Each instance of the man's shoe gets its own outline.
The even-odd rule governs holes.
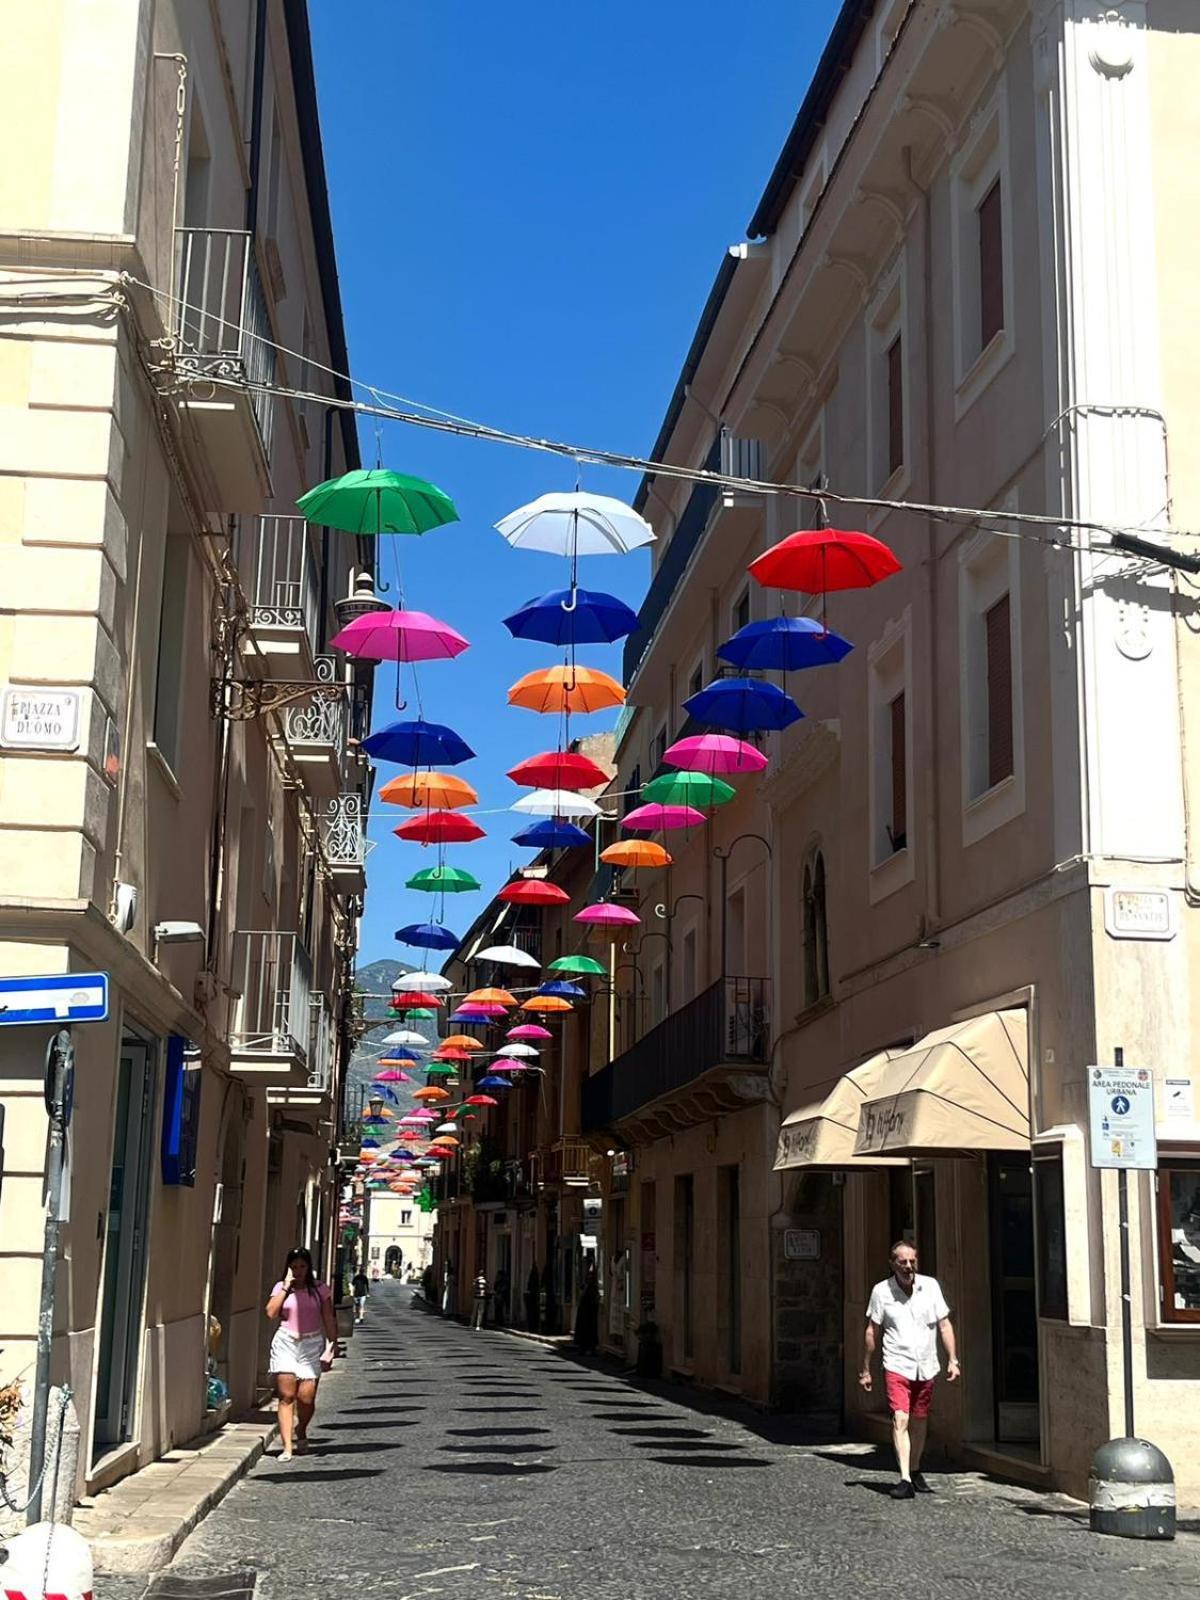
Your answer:
[[[934,1491],[920,1471],[913,1471],[911,1479],[912,1487],[917,1494],[933,1494]]]
[[[915,1491],[913,1483],[907,1480],[901,1480],[890,1491],[891,1498],[898,1500],[905,1500],[915,1498]]]

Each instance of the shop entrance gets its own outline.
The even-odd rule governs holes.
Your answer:
[[[1031,1158],[1027,1152],[990,1152],[988,1159],[988,1195],[993,1377],[994,1437],[996,1442],[1037,1446],[1040,1437],[1038,1343]]]

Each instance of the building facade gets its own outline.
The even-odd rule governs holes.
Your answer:
[[[27,7],[5,53],[2,119],[12,160],[0,184],[0,675],[8,696],[0,752],[0,974],[107,973],[109,1019],[74,1027],[75,1087],[54,1320],[52,1379],[72,1387],[83,1433],[77,1489],[93,1492],[215,1424],[209,1372],[223,1379],[236,1412],[264,1389],[267,1333],[262,1304],[290,1246],[307,1245],[327,1275],[336,1238],[335,1110],[352,1028],[347,999],[364,885],[362,830],[371,773],[355,748],[366,727],[368,689],[326,653],[337,601],[374,554],[347,536],[305,526],[294,503],[306,487],[358,463],[354,429],[335,402],[347,395],[345,351],[305,7],[278,1],[96,6]],[[3,1378],[33,1384],[42,1263],[42,1181],[48,1136],[41,1077],[49,1028],[7,1027],[0,1035],[5,1170],[0,1200]],[[327,395],[329,404],[272,393],[277,386]]]
[[[369,1196],[366,1225],[364,1270],[371,1276],[382,1275],[401,1277],[406,1280],[419,1278],[432,1260],[432,1244],[435,1221],[434,1213],[422,1210],[413,1197],[390,1193],[385,1190],[373,1190]]]

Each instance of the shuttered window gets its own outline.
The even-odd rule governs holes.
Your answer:
[[[1004,325],[1003,233],[1000,181],[998,177],[977,207],[979,250],[980,350],[984,349]]]
[[[906,731],[906,714],[905,695],[902,691],[890,703],[891,812],[892,816],[889,836],[894,852],[906,848],[907,810]]]
[[[904,422],[902,338],[898,333],[886,352],[887,377],[888,433],[888,475],[894,474],[904,463]]]
[[[1013,754],[1012,664],[1009,595],[1005,594],[984,613],[986,660],[988,779],[989,788],[1013,773]]]

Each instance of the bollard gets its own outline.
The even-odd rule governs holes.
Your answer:
[[[1148,1441],[1127,1437],[1108,1441],[1097,1450],[1093,1458],[1089,1480],[1090,1530],[1126,1538],[1169,1540],[1176,1536],[1176,1498],[1173,1471],[1164,1453]]]

